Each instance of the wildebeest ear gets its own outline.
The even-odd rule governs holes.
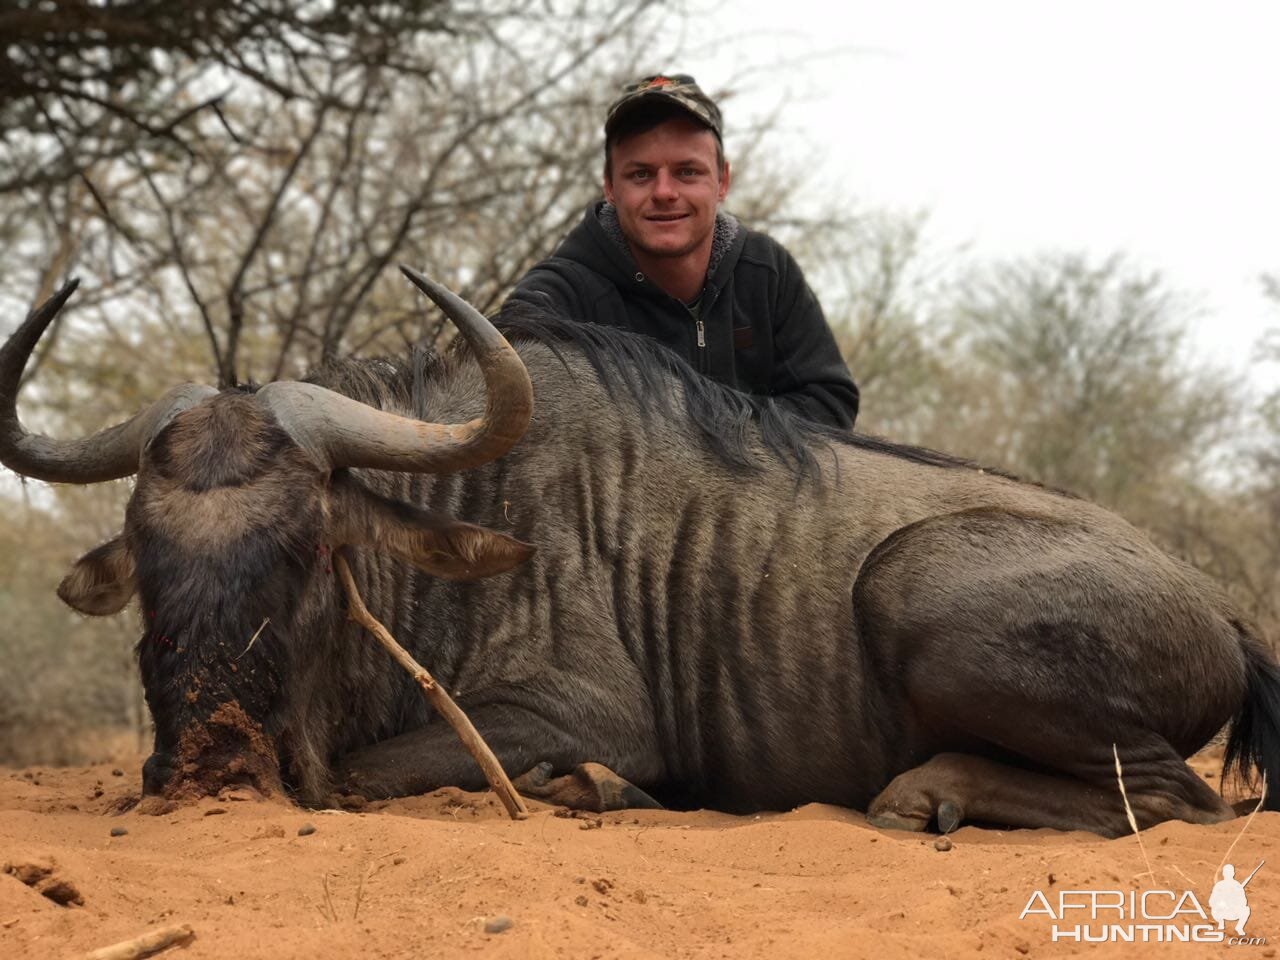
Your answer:
[[[362,545],[385,551],[434,575],[456,580],[474,580],[504,572],[518,566],[534,554],[534,547],[507,535],[402,502],[380,497],[347,475],[335,477],[331,491],[331,538],[335,545]]]
[[[133,558],[121,535],[86,553],[76,562],[57,588],[58,596],[71,607],[85,614],[103,616],[117,613],[128,603],[136,589]]]

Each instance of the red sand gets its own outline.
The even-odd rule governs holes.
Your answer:
[[[361,814],[306,811],[278,801],[204,800],[159,816],[114,812],[139,794],[140,764],[112,777],[111,766],[17,771],[0,768],[0,865],[42,865],[81,896],[84,906],[60,906],[10,873],[0,873],[0,958],[73,957],[159,927],[186,922],[195,930],[194,942],[158,955],[182,959],[505,956],[509,957],[946,958],[1109,956],[1142,957],[1274,957],[1280,946],[1280,814],[1258,814],[1231,854],[1242,878],[1264,857],[1269,862],[1247,889],[1253,913],[1246,932],[1271,942],[1248,946],[1148,943],[1113,947],[1052,941],[1047,917],[1018,917],[1036,889],[1055,901],[1062,889],[1192,889],[1206,910],[1215,871],[1246,820],[1208,827],[1169,823],[1142,834],[1155,883],[1133,836],[1109,842],[1087,834],[960,829],[946,851],[935,849],[935,837],[875,831],[855,812],[812,804],[784,814],[740,818],[714,813],[641,812],[571,817],[535,802],[529,821],[509,822],[492,796],[447,790],[424,797],[374,804]],[[512,922],[503,933],[485,933],[485,924],[502,915]]]

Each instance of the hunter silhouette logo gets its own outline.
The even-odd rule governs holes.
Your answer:
[[[1212,917],[1217,922],[1219,930],[1223,929],[1227,921],[1236,921],[1235,932],[1240,937],[1245,937],[1245,925],[1251,914],[1245,888],[1265,863],[1263,859],[1243,882],[1235,880],[1235,869],[1233,864],[1225,864],[1222,870],[1223,878],[1216,883],[1209,899],[1209,905]]]

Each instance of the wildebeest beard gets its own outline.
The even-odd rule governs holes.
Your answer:
[[[184,517],[186,528],[170,536],[176,518],[163,512],[159,501],[131,503],[129,531],[144,628],[137,650],[145,692],[156,727],[155,751],[144,767],[144,791],[172,798],[216,794],[225,786],[248,785],[265,795],[281,792],[278,702],[285,648],[318,563],[319,511],[307,496],[274,496],[271,522],[264,525],[240,515],[201,515],[197,510]],[[264,482],[259,463],[280,457],[280,439],[269,426],[252,443],[221,447],[223,472],[201,470],[202,490],[186,483],[180,474],[191,466],[192,431],[174,437],[168,429],[154,443],[147,459],[158,481],[197,495],[219,486],[234,496]],[[219,446],[218,416],[202,425],[201,454]],[[170,444],[185,447],[184,467],[171,471]],[[190,543],[192,527],[209,526],[195,550]],[[258,450],[236,469],[226,469],[246,448]]]
[[[181,549],[157,536],[140,551],[138,576],[145,628],[137,650],[148,705],[157,722],[155,754],[147,763],[144,779],[146,793],[215,795],[222,786],[247,783],[266,795],[280,791],[279,759],[274,741],[279,731],[274,710],[280,689],[281,651],[306,574],[295,557],[260,532],[228,546],[218,554],[199,557],[183,556]]]

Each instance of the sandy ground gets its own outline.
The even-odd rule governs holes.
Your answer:
[[[1273,957],[1280,946],[1280,813],[1240,820],[1210,828],[1167,823],[1141,835],[1154,877],[1134,836],[1107,842],[1091,835],[962,828],[940,845],[937,837],[879,832],[852,811],[816,805],[764,816],[655,812],[576,816],[537,804],[529,821],[509,822],[491,795],[445,790],[428,796],[373,805],[364,813],[307,811],[280,802],[209,799],[159,816],[123,811],[140,790],[140,764],[0,771],[0,884],[0,958],[76,957],[158,927],[189,923],[195,939],[159,954],[162,958],[447,957],[481,954],[497,957],[963,958],[1096,956],[1155,957]],[[1142,943],[1111,948],[1052,939],[1053,921],[1042,914],[1018,918],[1037,889],[1055,906],[1062,890],[1192,890],[1206,911],[1215,871],[1239,836],[1231,857],[1243,877],[1264,857],[1268,862],[1247,889],[1253,913],[1246,934],[1271,941],[1250,945]],[[43,892],[83,901],[61,906]],[[1213,770],[1212,757],[1196,769]]]

